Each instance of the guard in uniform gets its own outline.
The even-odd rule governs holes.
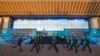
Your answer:
[[[82,45],[84,49],[84,38],[80,38],[80,42],[81,41],[79,45],[77,46],[78,48]]]
[[[73,49],[74,46],[75,49],[76,54],[78,52],[77,49],[77,40],[75,36],[72,40],[73,41],[71,46],[69,50],[68,48],[69,51]]]
[[[20,37],[16,46],[15,46],[11,48],[15,48],[19,46],[19,49],[21,53],[22,51],[22,50],[21,46],[23,42],[22,37]]]
[[[33,51],[34,48],[36,48],[37,54],[39,52],[40,48],[39,44],[39,40],[38,36],[36,36],[30,41],[34,41],[33,42],[34,45],[33,45],[31,50],[29,51]]]
[[[85,38],[85,45],[83,49],[82,48],[83,52],[86,48],[87,47],[88,47],[90,54],[92,52],[89,44],[90,44],[90,42],[88,38],[89,37]]]
[[[56,45],[56,38],[53,37],[52,40],[52,42],[49,48],[48,49],[48,50],[52,49],[53,46],[54,48],[58,54],[58,49]]]

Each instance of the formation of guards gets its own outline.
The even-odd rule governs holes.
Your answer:
[[[90,42],[87,36],[84,38],[82,38],[82,37],[78,39],[74,36],[71,38],[70,38],[63,36],[54,36],[56,37],[52,37],[51,43],[49,45],[48,50],[52,49],[53,47],[57,54],[59,51],[59,50],[57,46],[57,37],[59,37],[63,45],[62,44],[63,48],[68,48],[68,51],[70,51],[74,49],[76,54],[78,52],[78,48],[81,46],[82,46],[82,50],[83,52],[86,48],[87,47],[88,48],[90,53],[92,52],[89,44],[90,44]],[[43,49],[43,43],[40,42],[43,42],[44,38],[44,36],[42,35],[38,35],[40,36],[33,36],[31,39],[30,44],[32,44],[32,49],[31,47],[30,51],[33,51],[35,48],[38,54],[39,52],[41,49],[42,47]],[[19,47],[20,52],[22,52],[22,47],[21,46],[23,42],[21,35],[16,46],[13,46],[13,48]],[[78,43],[79,40],[80,43]]]

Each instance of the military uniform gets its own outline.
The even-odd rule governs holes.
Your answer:
[[[75,38],[72,39],[73,42],[69,50],[69,51],[73,49],[74,46],[75,49],[76,54],[77,52],[77,39]]]
[[[53,46],[54,48],[58,54],[58,49],[56,45],[56,39],[54,38],[53,37],[52,42],[49,49],[48,50],[52,49]]]
[[[81,40],[79,41],[81,41],[79,45],[78,44],[78,48],[82,45],[84,49],[84,39],[82,37]]]
[[[34,48],[36,48],[37,52],[38,53],[40,49],[39,42],[39,38],[35,36],[35,38],[30,41],[34,41],[33,42],[34,45],[33,45],[31,50],[29,51],[33,51]]]
[[[87,46],[88,48],[91,53],[91,49],[89,43],[90,43],[89,39],[86,38],[85,41],[85,45],[83,49],[84,51],[86,48]]]
[[[12,48],[15,48],[19,46],[19,49],[21,53],[22,51],[21,45],[23,41],[21,37],[20,38],[18,41],[17,45]]]

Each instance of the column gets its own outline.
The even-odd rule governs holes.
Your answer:
[[[99,27],[99,23],[100,25],[99,21],[99,17],[92,17],[90,20],[91,28],[94,28],[98,29]]]
[[[100,16],[99,18],[99,30],[100,28]]]
[[[9,27],[9,17],[3,17],[4,22],[3,25],[3,33],[6,33]]]
[[[100,27],[99,26],[100,22],[99,24],[99,20],[100,18],[98,17],[94,17],[90,18],[91,29],[92,28],[90,32],[91,34],[91,36],[98,36],[98,32]]]
[[[3,20],[1,16],[0,21],[0,33],[2,31],[3,27],[4,20]]]

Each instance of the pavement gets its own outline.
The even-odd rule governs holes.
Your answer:
[[[90,45],[92,50],[92,53],[90,53],[87,47],[85,51],[80,50],[82,49],[82,45],[79,49],[78,47],[78,53],[75,53],[75,49],[71,50],[73,51],[68,51],[68,48],[64,48],[61,44],[58,44],[57,46],[59,50],[59,51],[57,54],[56,52],[53,47],[51,50],[48,50],[48,44],[44,44],[43,49],[42,47],[38,54],[36,51],[36,49],[35,49],[31,52],[30,50],[32,46],[31,44],[23,44],[22,47],[23,51],[21,52],[19,52],[19,48],[18,47],[16,48],[11,48],[16,45],[14,44],[2,44],[4,45],[0,45],[0,56],[100,56],[100,45]]]

